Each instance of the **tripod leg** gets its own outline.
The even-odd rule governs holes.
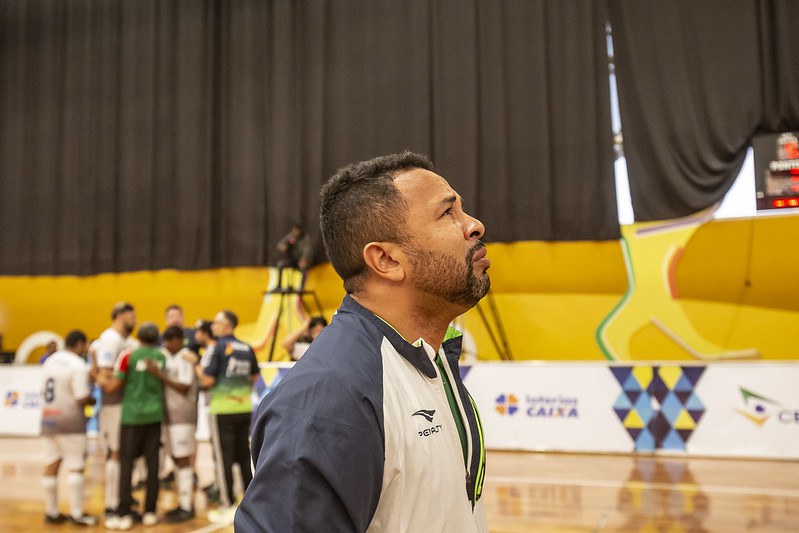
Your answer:
[[[275,327],[271,343],[269,352],[268,361],[273,361],[273,356],[277,337],[279,330],[280,322],[283,311],[285,301],[286,293],[280,293],[280,300],[278,308],[278,312],[277,317],[275,323]]]
[[[511,352],[506,333],[498,310],[495,303],[493,292],[489,291],[488,295],[489,299],[489,306],[495,322],[496,323],[497,333],[501,340],[505,355],[504,359],[509,360],[513,360],[514,358]]]
[[[500,346],[497,340],[493,330],[482,308],[479,303],[475,306],[481,318],[492,343],[498,354],[501,360],[506,360],[506,356],[503,350]]]

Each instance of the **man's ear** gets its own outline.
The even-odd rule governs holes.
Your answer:
[[[390,242],[371,242],[364,246],[363,253],[364,260],[368,268],[374,275],[387,280],[395,282],[400,282],[405,278],[406,274],[404,265],[404,254],[401,248],[397,245]]]

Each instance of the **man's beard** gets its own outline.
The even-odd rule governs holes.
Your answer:
[[[418,289],[424,292],[441,298],[451,303],[470,308],[477,304],[487,293],[490,287],[490,278],[485,270],[479,277],[475,275],[473,265],[473,258],[476,252],[485,247],[479,242],[468,251],[464,261],[460,262],[456,257],[445,254],[423,249],[413,244],[408,251],[409,258],[413,269],[413,276],[412,283]]]

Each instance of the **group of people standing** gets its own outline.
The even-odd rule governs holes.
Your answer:
[[[43,478],[46,523],[55,524],[69,521],[78,525],[96,525],[100,520],[83,512],[83,473],[86,451],[86,427],[85,406],[93,405],[92,382],[101,390],[99,427],[105,449],[104,525],[108,529],[128,530],[137,522],[152,526],[162,520],[176,524],[194,518],[195,459],[198,398],[209,406],[209,423],[221,507],[208,513],[211,521],[230,520],[234,512],[233,465],[238,462],[245,489],[252,478],[248,442],[251,411],[251,388],[260,371],[253,349],[232,335],[239,321],[232,311],[219,311],[212,321],[199,321],[195,330],[183,327],[183,311],[178,305],[170,305],[166,311],[166,328],[161,332],[154,322],[145,322],[139,325],[135,340],[132,335],[136,325],[135,308],[126,301],[112,307],[112,324],[90,345],[84,332],[75,329],[66,336],[65,348],[50,355],[42,364],[43,415],[42,426],[47,455]],[[172,459],[179,506],[158,517],[157,510],[161,450]],[[132,486],[135,463],[140,456],[146,466],[146,496],[142,513],[135,512]],[[57,476],[62,460],[69,471],[70,513],[65,516],[58,511]]]

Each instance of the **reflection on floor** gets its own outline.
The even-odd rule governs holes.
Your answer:
[[[799,531],[799,463],[786,461],[757,461],[709,459],[689,459],[682,457],[525,453],[495,453],[489,456],[485,494],[491,531],[495,533],[577,531],[640,532],[713,532],[759,531],[773,533]]]
[[[799,463],[787,461],[753,461],[721,459],[689,459],[681,457],[504,452],[489,452],[486,482],[483,494],[491,533],[616,532],[732,532],[743,531],[777,533],[799,531]],[[0,438],[0,531],[53,531],[44,526],[40,484],[43,450],[40,439]],[[198,517],[181,525],[160,524],[146,529],[150,533],[203,532],[232,532],[234,527],[209,524],[205,517],[209,507],[201,490],[195,496]],[[101,514],[103,493],[103,461],[94,441],[86,470],[88,512]],[[197,468],[201,486],[210,482],[213,474],[208,445],[202,442],[198,453]],[[159,499],[159,512],[176,507],[176,493],[171,490],[162,490]],[[62,509],[66,509],[66,476],[60,476]],[[105,530],[101,526],[90,530]]]

